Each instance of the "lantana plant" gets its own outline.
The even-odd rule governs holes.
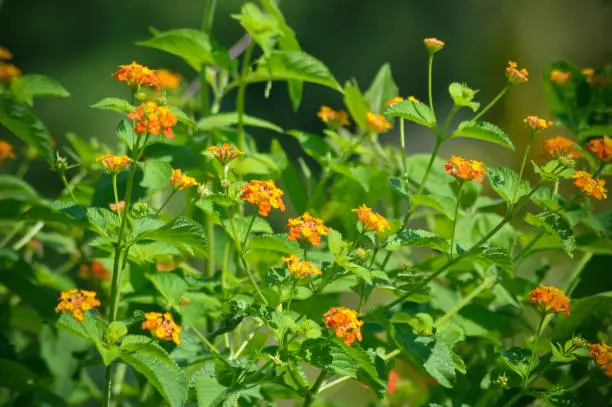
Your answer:
[[[498,69],[506,83],[493,99],[482,106],[478,91],[459,81],[448,84],[450,111],[446,116],[433,96],[434,65],[453,44],[434,38],[406,40],[423,42],[423,70],[428,72],[428,95],[403,96],[385,63],[364,93],[354,79],[341,85],[322,61],[305,52],[274,1],[246,2],[234,17],[245,30],[245,38],[232,51],[212,39],[215,0],[209,0],[203,29],[157,30],[137,44],[174,55],[194,70],[189,78],[131,61],[98,80],[124,84],[123,93],[100,100],[92,108],[114,113],[118,119],[115,142],[107,145],[70,134],[56,142],[30,108],[38,97],[68,97],[68,91],[51,78],[21,72],[9,51],[0,47],[0,122],[13,136],[0,142],[0,192],[1,202],[0,275],[1,367],[0,401],[7,405],[200,406],[337,406],[332,397],[353,381],[361,383],[358,405],[420,406],[609,405],[612,388],[612,295],[598,279],[609,279],[612,232],[606,177],[612,173],[612,68],[582,69],[565,62],[555,62],[540,76],[512,61]],[[285,82],[294,111],[321,119],[320,135],[282,127],[249,114],[245,96],[252,83],[267,82],[266,93],[280,91],[271,82]],[[514,118],[528,143],[517,150],[514,137],[487,120],[487,115],[509,91],[519,96],[523,84],[543,84],[552,112]],[[45,160],[64,188],[55,195],[34,190],[28,168],[32,160]],[[299,110],[304,86],[324,86],[341,94],[344,107],[323,99],[318,113]],[[497,154],[440,156],[442,144],[461,137],[491,144]],[[414,155],[406,136],[420,125],[434,140],[433,152]],[[517,153],[519,170],[497,166],[496,155]],[[269,150],[259,149],[251,129],[271,138]],[[288,140],[302,148],[298,158],[284,152]],[[591,278],[591,287],[583,289],[582,279]]]

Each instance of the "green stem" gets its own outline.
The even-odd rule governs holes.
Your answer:
[[[400,136],[401,152],[403,172],[402,177],[407,187],[408,185],[408,181],[407,160],[405,144],[405,126],[404,119],[400,117]]]
[[[579,263],[577,264],[575,269],[568,281],[565,288],[565,293],[569,298],[573,292],[578,284],[580,275],[592,258],[594,254],[591,252],[584,254]]]
[[[524,379],[523,384],[523,388],[525,388],[527,384],[528,379],[531,372],[532,367],[537,345],[537,342],[540,336],[542,329],[544,325],[544,321],[546,317],[546,314],[543,314],[541,318],[537,329],[536,334],[533,345],[528,367],[528,372]]]
[[[544,232],[540,231],[529,243],[514,256],[513,257],[513,262],[516,263],[520,260],[526,255],[527,255],[529,250],[544,236]]]
[[[477,120],[481,117],[497,103],[504,95],[508,90],[511,87],[508,83],[493,100],[477,114],[472,118],[472,122]]]
[[[530,134],[529,141],[524,153],[521,166],[520,169],[518,178],[518,182],[516,186],[513,194],[513,198],[511,202],[514,202],[518,193],[524,171],[529,153],[531,148],[532,143],[535,133],[533,130],[530,130]]]
[[[214,223],[213,223],[210,215],[206,214],[204,220],[204,225],[205,227],[208,246],[207,247],[206,269],[209,276],[213,276],[215,272],[215,242],[214,235],[215,237],[214,228]]]
[[[65,187],[72,199],[75,205],[78,205],[77,199],[76,198],[72,190],[72,189],[67,181],[65,174],[66,173],[62,173],[61,175],[61,179]]]
[[[121,218],[122,216],[119,206],[118,192],[117,185],[117,173],[113,173],[112,176],[112,181],[114,197],[116,210],[119,217]]]
[[[252,216],[243,241],[241,245],[241,249],[243,252],[246,248],[247,242],[248,239],[257,216],[255,212],[254,212]]]
[[[417,191],[417,195],[421,193],[425,187],[427,181],[432,167],[434,163],[437,156],[437,154],[442,143],[442,141],[436,138],[436,142],[430,159],[426,168],[425,173]]]
[[[158,216],[160,215],[162,211],[174,196],[178,191],[178,189],[174,188],[173,189],[171,193],[163,203],[158,210],[156,214],[156,216]]]
[[[450,251],[450,260],[452,260],[453,256],[454,244],[456,225],[457,223],[462,194],[464,182],[460,181],[459,184],[459,189],[457,197],[457,203],[455,209],[454,218],[451,230]]]
[[[286,310],[289,311],[291,306],[291,304],[295,289],[298,281],[297,278],[294,278],[294,280],[290,290],[289,297]]]
[[[242,70],[240,78],[236,104],[236,109],[238,116],[237,130],[238,144],[238,149],[245,152],[244,125],[244,117],[246,84],[246,77],[249,71],[251,59],[254,47],[254,41],[251,41],[245,52],[242,63]]]
[[[363,289],[360,295],[360,301],[358,311],[360,313],[367,302],[370,296],[372,289],[368,292],[366,292],[367,288],[365,280],[362,280],[363,286],[362,284]],[[373,251],[371,259],[367,271],[369,275],[375,263],[376,256],[380,248],[380,244],[377,244]]]
[[[218,349],[197,329],[193,324],[191,328],[194,332],[207,346],[211,351],[217,354],[219,354],[220,353]]]
[[[483,280],[481,284],[469,294],[461,301],[454,307],[441,317],[434,325],[435,328],[438,329],[450,318],[456,314],[464,307],[467,305],[477,296],[483,291],[493,286],[497,280],[497,277],[489,276]]]
[[[451,123],[453,118],[456,113],[460,108],[460,106],[454,105],[446,120],[440,133],[440,137],[445,138],[447,129]]]
[[[217,1],[218,0],[208,0],[204,15],[203,16],[203,22],[202,29],[206,34],[210,34],[212,29],[214,17],[214,13]]]
[[[241,264],[251,283],[253,287],[265,305],[269,305],[267,300],[249,269],[246,261],[243,256],[241,243],[240,242],[240,238],[237,233],[237,231],[233,217],[230,218],[230,223],[234,237],[238,256],[240,258]]]
[[[45,223],[41,221],[39,221],[31,227],[25,235],[12,246],[12,249],[16,251],[21,249],[24,246],[44,227]]]
[[[328,374],[326,370],[322,370],[311,388],[308,392],[306,396],[302,407],[310,407],[314,401],[315,397]]]
[[[435,121],[436,121],[435,110],[434,112],[433,102],[433,98],[432,93],[433,95],[432,86],[432,81],[433,63],[434,53],[430,51],[429,55],[428,64],[428,88],[429,106]]]

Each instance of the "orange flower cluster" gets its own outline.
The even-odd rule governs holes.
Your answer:
[[[573,141],[563,137],[557,136],[558,137],[551,138],[544,141],[542,149],[545,157],[549,159],[555,159],[561,156],[568,156],[572,158],[579,158],[583,156],[581,152]]]
[[[362,204],[359,208],[350,210],[353,212],[356,212],[359,220],[362,222],[363,226],[366,231],[372,231],[383,232],[386,230],[390,230],[390,226],[387,220],[381,215],[375,212],[364,204]]]
[[[361,326],[365,323],[357,318],[357,311],[343,307],[333,307],[322,316],[325,318],[325,324],[326,328],[333,328],[337,337],[344,339],[344,343],[348,346],[351,346],[356,339],[362,341]]]
[[[152,87],[159,89],[160,85],[154,71],[133,61],[130,65],[120,65],[120,69],[111,75],[116,77],[117,81],[126,83],[129,86],[134,88],[143,87]]]
[[[376,114],[372,112],[367,112],[367,124],[370,130],[377,133],[386,131],[392,127],[390,122],[388,122],[382,114]]]
[[[563,71],[557,69],[553,69],[550,74],[550,81],[556,85],[561,86],[566,84],[570,82],[572,78],[571,72]]]
[[[0,140],[0,164],[1,164],[8,158],[13,159],[17,158],[16,157],[13,151],[13,146],[9,143],[2,140]]]
[[[282,200],[283,191],[276,186],[273,180],[264,181],[256,180],[251,180],[249,183],[243,186],[240,198],[254,205],[258,205],[259,214],[262,216],[267,216],[272,208],[279,209],[285,211],[285,206]]]
[[[173,73],[165,69],[155,70],[155,75],[160,87],[164,89],[175,89],[179,87],[182,79],[181,75]]]
[[[115,213],[123,212],[125,209],[126,204],[125,200],[122,200],[117,203],[110,203],[109,206],[110,210]]]
[[[436,38],[424,38],[424,43],[427,49],[432,53],[434,53],[440,50],[444,47],[445,43],[442,41]]]
[[[395,393],[397,388],[397,384],[400,379],[400,377],[399,373],[395,370],[392,370],[389,372],[387,386],[387,391],[390,395]]]
[[[527,69],[518,69],[518,64],[513,61],[509,61],[506,70],[506,75],[508,79],[511,84],[522,84],[528,82],[529,76]]]
[[[612,346],[607,345],[606,342],[602,342],[602,344],[589,344],[589,354],[593,356],[595,362],[599,367],[605,371],[606,375],[612,378]]]
[[[208,147],[207,151],[211,152],[218,161],[223,165],[225,165],[242,155],[245,153],[227,143],[223,143],[222,147],[212,146]]]
[[[314,275],[321,275],[322,271],[310,262],[306,261],[300,261],[298,257],[294,254],[292,254],[288,257],[282,257],[282,259],[285,263],[290,272],[293,274],[296,279],[304,279],[310,277]]]
[[[13,78],[22,76],[21,70],[15,66],[11,64],[2,62],[6,60],[11,60],[13,57],[12,53],[5,48],[0,47],[0,83],[5,83],[7,84],[11,82]]]
[[[167,139],[172,139],[174,136],[172,130],[172,128],[178,121],[176,116],[172,113],[168,107],[164,106],[159,106],[155,101],[149,101],[144,104],[136,107],[134,111],[128,114],[128,118],[137,121],[135,128],[136,134],[148,133],[152,135],[158,135],[161,131]]]
[[[183,328],[176,324],[174,321],[171,313],[167,312],[163,314],[155,312],[144,313],[145,320],[140,327],[144,330],[149,330],[152,335],[157,338],[168,341],[172,341],[178,345],[181,344],[180,334]]]
[[[612,160],[612,139],[606,135],[602,137],[593,139],[588,142],[587,147],[590,151],[596,154],[600,159],[604,161],[608,161]]]
[[[404,98],[400,96],[396,97],[395,97],[386,102],[386,107],[390,107],[404,100]],[[417,103],[420,102],[418,99],[413,96],[409,96],[405,99]]]
[[[101,305],[100,301],[96,299],[96,292],[77,289],[72,289],[61,293],[58,299],[59,303],[55,309],[55,313],[64,312],[71,313],[75,319],[81,322],[84,321],[85,312]]]
[[[525,124],[533,130],[538,131],[546,129],[554,124],[553,123],[552,121],[548,121],[537,116],[527,116],[523,121]]]
[[[558,288],[541,284],[539,287],[529,293],[530,297],[530,302],[535,302],[547,312],[564,312],[568,317],[570,314],[569,298]]]
[[[90,264],[82,264],[80,268],[79,275],[82,278],[92,278],[100,280],[105,280],[110,279],[111,275],[110,271],[103,266],[102,263],[94,259]]]
[[[583,171],[576,171],[572,174],[572,178],[575,179],[574,184],[577,188],[581,190],[585,194],[591,196],[598,200],[607,199],[607,190],[605,187],[605,180],[601,179],[595,179],[590,173]]]
[[[200,185],[194,178],[186,175],[182,173],[182,170],[178,169],[172,169],[172,175],[170,181],[171,184],[174,189],[181,190]]]
[[[333,128],[350,125],[349,118],[347,112],[343,111],[336,111],[327,106],[321,106],[320,111],[316,114],[325,124]]]
[[[0,46],[0,60],[10,60],[13,58],[13,54],[8,50],[5,48]]]
[[[118,173],[129,165],[133,160],[127,156],[123,155],[121,156],[115,156],[111,154],[105,154],[102,156],[97,158],[95,162],[101,162],[105,169],[112,173]]]
[[[451,175],[462,181],[474,180],[478,182],[483,182],[483,177],[486,173],[483,162],[473,160],[467,160],[453,155],[449,161],[444,166],[447,174]]]
[[[590,68],[584,68],[581,70],[581,74],[585,76],[587,81],[587,82],[592,83],[593,78],[594,74],[594,69]]]
[[[291,240],[303,239],[310,242],[313,246],[320,246],[321,236],[324,235],[324,236],[328,235],[329,228],[324,225],[322,220],[314,217],[307,212],[306,211],[303,215],[297,218],[290,218],[286,227],[289,231],[288,235],[288,239]]]

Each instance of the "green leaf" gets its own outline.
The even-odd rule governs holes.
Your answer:
[[[163,273],[147,274],[146,276],[153,284],[157,290],[157,291],[161,293],[167,301],[169,306],[168,308],[179,306],[185,293],[188,289],[188,285],[184,278],[177,273],[169,272],[165,272]]]
[[[579,332],[586,330],[589,324],[595,323],[599,327],[602,321],[610,317],[612,309],[612,292],[605,292],[591,296],[577,299],[570,301],[571,317],[567,318],[563,317],[557,317],[555,324],[553,338],[557,340],[563,340]]]
[[[382,113],[386,108],[386,103],[398,95],[398,88],[393,78],[390,65],[385,63],[379,70],[369,88],[365,93],[365,98],[374,113]]]
[[[298,355],[301,359],[313,366],[330,371],[335,374],[343,376],[348,376],[356,379],[358,368],[353,358],[346,352],[346,348],[334,341],[323,338],[309,339],[304,341],[301,346]]]
[[[384,111],[384,115],[389,119],[392,117],[396,117],[410,121],[433,129],[436,125],[435,117],[429,107],[422,103],[406,99],[394,104]]]
[[[403,183],[401,179],[396,177],[390,177],[388,181],[389,186],[394,193],[399,196],[406,199],[407,200],[409,200],[409,194],[405,187],[404,187]]]
[[[474,91],[465,84],[454,82],[449,85],[449,93],[454,102],[456,106],[463,107],[469,107],[475,112],[479,109],[480,103],[472,101],[474,97],[478,91]]]
[[[198,404],[198,407],[216,407],[221,403],[226,396],[227,386],[220,385],[213,372],[208,373],[204,372],[197,375],[194,381],[194,385]]]
[[[144,169],[143,171],[144,175],[140,185],[151,190],[158,190],[166,188],[169,184],[172,172],[172,167],[167,161],[151,160],[146,160],[144,164]]]
[[[281,33],[277,20],[274,16],[264,12],[259,6],[253,3],[245,3],[241,9],[241,14],[231,16],[239,21],[243,27],[252,37],[262,49],[265,55],[270,55],[273,51],[276,45],[278,38]]]
[[[429,247],[435,250],[446,252],[449,250],[449,244],[448,240],[428,231],[417,229],[402,229],[395,234],[389,237],[384,245],[385,250],[393,251],[403,247]]]
[[[239,217],[235,217],[233,226],[230,219],[223,220],[223,224],[228,234],[231,239],[235,240],[236,234],[242,243],[245,239],[245,236],[252,219],[250,218]],[[257,232],[270,234],[274,233],[272,228],[268,222],[260,217],[256,217],[250,232],[256,233]]]
[[[411,361],[417,365],[421,366],[435,379],[443,386],[448,388],[452,388],[456,380],[455,365],[452,349],[447,343],[432,336],[419,336],[414,333],[412,327],[408,324],[401,323],[401,324],[394,323],[392,326],[392,336],[397,345]]]
[[[34,201],[37,199],[37,193],[29,184],[17,177],[9,175],[4,175],[0,174],[0,200]]]
[[[121,221],[118,215],[105,208],[86,208],[86,214],[92,230],[109,240],[113,240],[114,236],[118,233]]]
[[[539,358],[535,355],[531,364],[530,362],[531,354],[531,350],[515,347],[501,351],[501,355],[503,362],[521,377],[526,378],[539,364]]]
[[[327,67],[321,61],[306,53],[299,51],[273,51],[269,56],[261,61],[257,69],[246,77],[246,81],[250,83],[255,82],[283,80],[296,80],[318,84],[324,86],[329,87],[342,93],[342,89]]]
[[[283,254],[295,254],[300,252],[300,248],[298,244],[292,241],[287,240],[287,236],[284,234],[275,235],[269,234],[253,236],[248,240],[247,246],[249,251],[258,251],[256,250],[277,252]]]
[[[205,228],[199,223],[189,218],[178,217],[165,225],[155,230],[145,232],[138,235],[138,240],[151,240],[168,243],[191,255],[205,256],[207,244]]]
[[[7,128],[13,134],[30,146],[35,148],[38,152],[50,165],[54,165],[55,159],[54,149],[51,141],[51,137],[43,123],[35,116],[30,111],[26,106],[18,104],[12,103],[5,99],[0,99],[0,124]]]
[[[69,97],[70,95],[58,82],[44,75],[25,75],[22,77],[13,78],[11,82],[11,88],[18,100],[23,101],[32,106],[34,97]]]
[[[30,306],[44,319],[52,318],[54,314],[54,309],[57,304],[57,296],[48,289],[31,278],[35,274],[31,266],[23,260],[20,260],[8,270],[4,269],[0,273],[0,283],[4,285],[11,293],[19,297],[22,302]]]
[[[557,363],[570,363],[576,360],[576,356],[570,353],[566,353],[563,348],[561,344],[556,345],[552,342],[549,343],[551,350],[552,356],[550,360]]]
[[[352,118],[355,122],[362,130],[368,130],[367,119],[367,113],[370,112],[370,106],[361,92],[357,84],[352,82],[346,82],[344,88],[344,102]]]
[[[509,251],[507,248],[499,247],[490,247],[488,248],[482,248],[478,250],[473,251],[470,255],[470,257],[474,256],[478,259],[484,261],[488,265],[496,265],[509,272],[512,273],[514,265]]]
[[[164,349],[158,345],[150,338],[144,336],[128,335],[123,340],[120,347],[122,360],[144,376],[162,396],[171,407],[179,407],[183,406],[187,399],[188,391],[188,382],[183,372],[169,356]]]
[[[411,194],[410,198],[412,202],[415,207],[424,206],[429,207],[438,211],[445,215],[449,219],[453,219],[456,205],[456,201],[451,197],[432,194],[427,195],[421,194]]]
[[[518,202],[521,198],[529,193],[530,189],[529,183],[523,180],[519,180],[519,176],[513,171],[504,167],[494,167],[496,168],[487,167],[487,172],[490,183],[495,192],[506,201],[507,205],[511,206]]]
[[[170,111],[170,112],[176,116],[178,121],[184,124],[189,126],[194,127],[196,126],[196,122],[189,117],[184,111],[179,108],[178,107],[169,105],[168,107]]]
[[[90,106],[93,108],[114,111],[123,114],[133,112],[135,108],[128,101],[119,98],[107,97]]]
[[[457,129],[452,133],[451,137],[463,137],[481,140],[491,142],[505,147],[513,151],[515,147],[505,132],[493,124],[486,122],[465,121],[460,123]]]
[[[295,130],[287,131],[287,134],[295,138],[299,143],[304,152],[321,164],[324,163],[327,157],[332,155],[332,151],[322,135],[306,133]]]
[[[542,213],[535,215],[528,213],[525,216],[525,221],[550,235],[569,256],[573,258],[573,252],[575,249],[576,243],[572,227],[571,227],[566,218],[554,213]]]
[[[339,255],[344,247],[344,243],[343,242],[341,233],[335,230],[330,228],[328,232],[327,241],[328,239],[328,248],[331,253],[335,255]]]
[[[232,112],[230,113],[222,113],[206,117],[200,120],[197,125],[199,130],[203,131],[207,131],[233,126],[238,124],[238,112]],[[243,124],[246,126],[262,128],[274,131],[278,133],[284,133],[283,129],[273,123],[254,117],[246,115],[243,115]]]
[[[163,32],[155,32],[154,37],[145,41],[137,42],[138,45],[149,47],[164,51],[177,56],[181,58],[199,73],[203,64],[214,64],[217,62],[214,55],[212,46],[208,35],[202,31],[193,29],[175,29]]]

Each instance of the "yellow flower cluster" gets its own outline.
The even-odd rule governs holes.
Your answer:
[[[155,101],[149,101],[139,106],[132,112],[127,115],[129,119],[137,121],[135,128],[135,132],[138,134],[147,133],[153,135],[158,135],[161,131],[167,139],[171,139],[174,137],[172,127],[177,124],[178,120],[177,118],[170,110],[167,106],[159,106]]]
[[[272,208],[279,209],[285,211],[285,206],[282,200],[283,191],[276,186],[273,180],[264,181],[256,180],[251,180],[250,182],[242,187],[242,193],[240,198],[254,205],[258,205],[259,214],[262,216],[267,216]]]
[[[165,69],[155,70],[155,75],[160,87],[164,89],[175,89],[179,87],[182,79],[181,75],[171,72]]]
[[[324,225],[322,220],[314,217],[307,212],[306,211],[303,215],[297,218],[290,218],[286,227],[289,231],[288,236],[288,240],[293,240],[302,239],[309,242],[315,246],[320,246],[321,236],[328,236],[329,228]]]
[[[506,74],[508,81],[512,84],[523,84],[528,82],[529,76],[527,69],[518,69],[518,64],[513,61],[509,61],[506,70]]]
[[[579,189],[586,195],[591,196],[598,200],[607,199],[607,190],[605,187],[605,180],[601,179],[595,179],[590,173],[583,171],[576,171],[572,174],[572,178],[576,181],[574,181],[574,185]]]
[[[453,155],[449,161],[443,166],[448,174],[453,176],[459,180],[465,181],[474,180],[477,182],[483,182],[483,177],[486,173],[483,162],[473,160],[469,160]]]
[[[322,273],[320,269],[310,262],[306,261],[302,261],[294,254],[292,254],[288,257],[282,257],[282,259],[285,263],[290,272],[293,274],[296,279],[304,279],[310,277],[314,275],[321,275]]]
[[[581,152],[577,147],[575,142],[561,136],[556,136],[558,137],[551,138],[544,141],[542,148],[544,156],[549,159],[554,159],[558,158],[562,156],[568,156],[571,158],[579,158],[583,156]]]
[[[605,134],[603,137],[590,140],[587,145],[588,150],[594,153],[598,156],[600,160],[604,161],[608,161],[612,160],[612,139]]]
[[[375,212],[364,204],[363,204],[358,208],[350,210],[357,213],[358,218],[362,223],[365,230],[368,231],[384,232],[386,230],[390,230],[390,226],[387,220],[381,215]]]
[[[593,356],[596,364],[602,369],[603,369],[607,376],[612,377],[612,347],[604,341],[600,344],[589,344],[589,354]]]
[[[134,88],[145,87],[152,87],[159,89],[160,85],[154,71],[147,67],[139,64],[133,61],[130,65],[121,65],[119,68],[112,76],[116,77],[117,81],[126,83],[129,86]]]
[[[382,114],[376,114],[372,112],[367,112],[367,124],[369,129],[373,132],[378,133],[386,131],[392,127],[390,122],[388,122]]]
[[[13,151],[13,146],[9,143],[2,140],[0,140],[0,164],[1,164],[8,158],[13,159],[17,158],[16,157]]]
[[[358,319],[357,311],[344,307],[333,307],[323,315],[326,328],[332,328],[334,331],[337,337],[344,339],[344,343],[350,347],[355,340],[362,341],[361,327],[363,326],[364,322]]]
[[[85,313],[90,310],[101,305],[100,301],[96,297],[96,293],[97,292],[77,289],[72,289],[61,293],[58,299],[58,304],[54,311],[57,313],[62,312],[71,313],[75,319],[81,322],[84,321]]]
[[[215,146],[211,146],[207,148],[207,151],[211,152],[218,161],[223,165],[225,165],[242,155],[245,153],[227,143],[224,143],[221,147]]]
[[[343,126],[349,126],[350,124],[348,115],[346,111],[336,111],[327,106],[321,106],[320,110],[317,115],[324,123],[332,128],[335,128]]]
[[[164,313],[152,312],[144,313],[145,320],[140,327],[144,330],[149,330],[152,335],[157,338],[168,341],[172,341],[178,345],[182,344],[181,343],[180,333],[182,332],[183,328],[176,324],[173,319],[172,314],[168,312]]]
[[[119,156],[115,156],[111,154],[105,154],[102,156],[97,158],[95,162],[101,162],[104,168],[111,173],[117,173],[121,171],[129,165],[132,161],[132,159],[125,155]]]
[[[523,121],[528,127],[535,131],[538,131],[546,129],[552,126],[553,122],[541,118],[537,116],[527,116]]]
[[[200,185],[194,178],[182,173],[182,169],[173,169],[171,178],[170,183],[174,189],[181,190]]]
[[[5,48],[0,47],[0,83],[4,83],[7,84],[11,82],[13,78],[22,76],[21,70],[14,65],[9,63],[4,62],[12,59],[13,57],[12,53]]]
[[[571,82],[572,77],[571,72],[563,71],[556,69],[555,69],[551,71],[550,75],[550,79],[553,84],[560,86],[566,85],[567,83]]]

